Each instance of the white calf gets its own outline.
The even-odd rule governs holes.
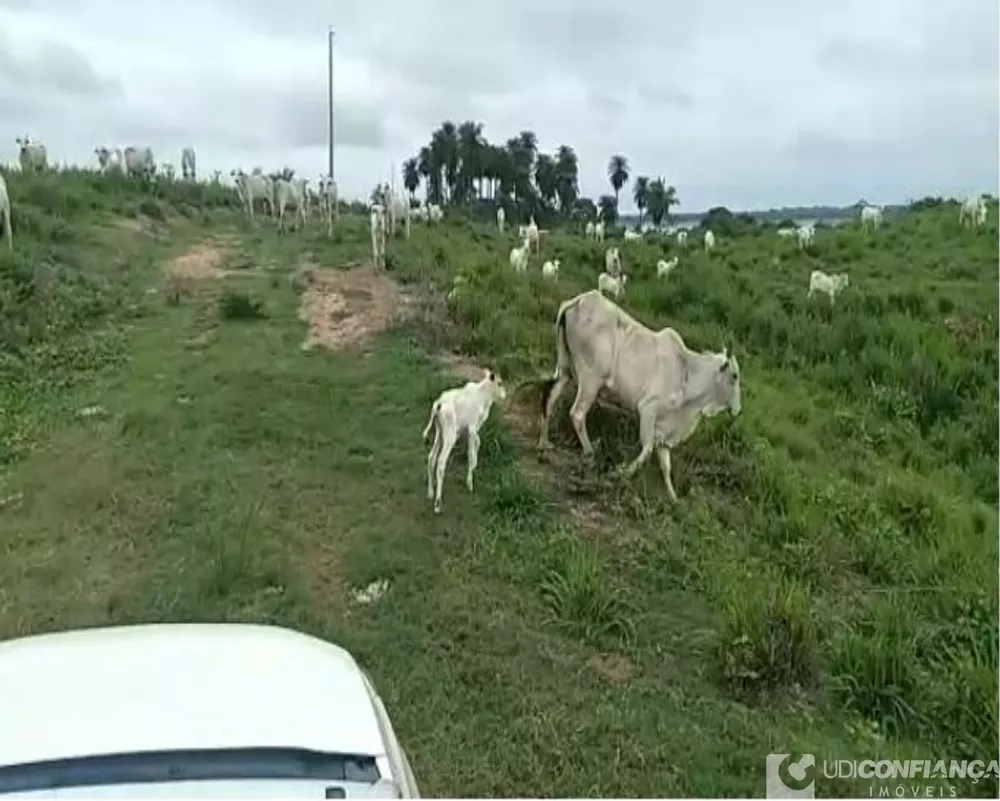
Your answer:
[[[800,250],[812,243],[814,236],[814,227],[811,225],[807,226],[801,225],[796,228],[796,234]]]
[[[440,205],[436,204],[428,204],[427,209],[428,221],[432,223],[437,223],[442,221],[443,217],[443,211]]]
[[[555,278],[558,273],[560,265],[560,261],[557,259],[552,261],[546,261],[542,268],[542,276],[548,278]]]
[[[20,146],[19,160],[22,171],[44,170],[47,166],[47,151],[45,146],[38,142],[33,141],[27,133],[23,137],[19,137],[14,141]]]
[[[685,247],[687,243],[688,235],[688,230],[679,230],[676,235],[676,239],[679,246]]]
[[[517,272],[524,272],[527,268],[530,249],[530,244],[528,240],[524,239],[520,247],[516,247],[511,250],[509,259],[511,267]]]
[[[377,204],[372,206],[370,217],[370,225],[374,266],[385,268],[385,260],[386,222],[384,208]]]
[[[503,235],[505,228],[505,212],[503,207],[498,207],[496,214],[496,220],[499,233]]]
[[[506,390],[499,376],[489,370],[480,382],[468,382],[462,387],[444,391],[432,405],[429,421],[423,432],[423,438],[426,443],[433,426],[434,440],[427,461],[427,499],[433,500],[435,514],[441,511],[443,480],[451,452],[462,432],[466,435],[468,446],[466,483],[469,492],[473,492],[473,475],[477,465],[480,441],[479,432],[487,419],[493,403],[506,399]]]
[[[618,300],[624,292],[627,276],[623,274],[617,277],[610,275],[603,271],[598,278],[598,289],[603,293],[611,294]]]
[[[630,229],[626,229],[624,233],[624,241],[631,241],[638,240],[642,238],[642,234]]]
[[[833,306],[835,296],[841,291],[849,285],[849,276],[845,273],[830,275],[818,270],[814,270],[811,274],[810,279],[809,289],[807,297],[812,297],[816,291],[827,293]]]
[[[605,271],[613,277],[620,276],[622,269],[619,251],[617,247],[610,247],[606,249],[605,258]]]
[[[588,221],[585,226],[585,237],[589,240],[595,238],[595,225],[593,221]]]
[[[784,239],[788,239],[797,236],[798,232],[797,228],[786,227],[778,229],[776,233],[780,237]]]
[[[603,220],[596,222],[594,229],[594,235],[595,241],[602,242],[604,241],[605,233],[605,225]]]
[[[8,250],[13,251],[13,244],[11,220],[11,205],[8,191],[6,183],[2,173],[0,173],[0,236],[7,238]]]
[[[704,237],[704,247],[706,252],[707,252],[713,249],[715,245],[715,237],[714,233],[710,230],[706,230]]]
[[[657,263],[657,276],[661,278],[668,276],[671,271],[676,268],[679,261],[678,257],[674,256],[668,261],[660,259]]]

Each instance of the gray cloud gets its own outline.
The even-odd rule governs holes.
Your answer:
[[[326,29],[336,25],[336,116],[338,179],[345,195],[362,196],[423,144],[441,120],[477,119],[490,139],[501,142],[530,126],[546,151],[568,143],[579,153],[581,189],[593,196],[609,191],[605,167],[612,152],[628,156],[634,174],[660,175],[676,186],[685,210],[725,204],[736,208],[817,202],[896,201],[925,194],[998,191],[998,5],[977,0],[848,0],[822,5],[785,0],[720,0],[712,4],[667,4],[644,0],[609,5],[605,0],[507,0],[503,4],[343,0],[332,6],[325,0],[277,4],[270,0],[151,0],[122,15],[119,0],[0,0],[0,144],[29,128],[61,160],[90,160],[94,142],[144,142],[169,158],[187,144],[196,146],[203,169],[289,164],[301,174],[318,174],[326,165]]]

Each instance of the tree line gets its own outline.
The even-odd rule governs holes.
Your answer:
[[[607,167],[607,176],[612,192],[593,199],[580,195],[578,158],[572,146],[561,144],[554,153],[539,152],[537,134],[527,129],[499,144],[491,142],[483,135],[483,123],[445,121],[432,132],[429,142],[402,164],[403,184],[413,200],[422,186],[425,202],[467,208],[476,216],[491,217],[497,205],[503,205],[509,218],[524,221],[532,214],[539,223],[573,219],[577,221],[602,219],[609,224],[617,222],[619,215],[619,197],[632,178],[630,163],[624,154],[611,155]],[[639,174],[632,183],[633,198],[639,211],[639,225],[647,213],[654,226],[669,221],[670,208],[680,203],[675,189],[662,179]]]

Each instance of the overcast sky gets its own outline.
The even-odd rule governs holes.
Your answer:
[[[627,155],[634,174],[660,175],[676,187],[685,212],[722,204],[737,209],[820,203],[899,202],[929,194],[998,192],[998,3],[994,0],[717,0],[710,2],[571,0],[325,0],[143,0],[0,0],[0,162],[16,157],[15,137],[25,132],[46,143],[54,160],[93,164],[95,144],[149,144],[159,160],[179,164],[181,146],[194,145],[200,170],[290,166],[310,178],[326,171],[326,26],[335,24],[336,171],[342,197],[365,195],[419,148],[443,119],[482,121],[488,138],[501,142],[525,127],[535,130],[543,151],[570,143],[579,155],[581,191],[593,197],[609,191],[605,167],[612,152]]]

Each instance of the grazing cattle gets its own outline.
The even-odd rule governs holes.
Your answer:
[[[684,247],[686,246],[688,237],[688,230],[679,230],[676,235],[676,239],[679,246]]]
[[[473,492],[473,475],[478,462],[479,432],[486,421],[493,403],[505,400],[506,390],[500,377],[488,369],[484,378],[478,382],[468,382],[462,387],[444,391],[433,403],[428,423],[423,433],[425,443],[433,426],[434,440],[427,460],[427,498],[434,501],[434,514],[440,513],[442,502],[442,488],[448,460],[459,436],[464,433],[468,441],[466,485],[469,492]]]
[[[120,171],[123,169],[121,150],[117,149],[113,151],[105,146],[97,146],[94,151],[99,163],[99,168],[101,172],[108,173]]]
[[[584,230],[585,236],[588,240],[596,238],[595,233],[595,224],[593,221],[589,221],[585,224],[585,228]]]
[[[624,292],[628,277],[624,274],[617,276],[613,276],[603,271],[598,277],[598,291],[612,295],[618,300]]]
[[[498,230],[500,234],[503,234],[505,230],[505,211],[503,207],[498,207],[496,214],[496,218]]]
[[[625,475],[632,476],[656,450],[666,487],[672,500],[678,499],[671,480],[671,450],[692,436],[702,417],[712,417],[728,409],[735,418],[741,412],[741,377],[737,359],[726,349],[719,353],[688,350],[679,333],[670,328],[652,331],[596,291],[585,292],[561,304],[556,317],[557,365],[553,378],[547,382],[538,448],[549,448],[548,427],[558,399],[573,376],[577,381],[577,394],[569,415],[586,458],[594,453],[586,427],[587,414],[602,389],[623,406],[638,413],[642,451],[623,471]]]
[[[818,270],[814,270],[811,274],[807,297],[811,298],[816,291],[827,293],[832,307],[836,295],[849,285],[849,278],[847,274],[843,273],[832,275],[828,275],[822,271]]]
[[[123,162],[125,174],[128,176],[140,176],[147,179],[152,178],[156,171],[156,166],[153,154],[149,147],[139,148],[130,146],[125,148]]]
[[[6,182],[2,173],[0,173],[0,237],[6,238],[9,251],[13,251],[13,241],[11,219],[11,204]]]
[[[873,231],[877,229],[881,223],[883,218],[883,209],[879,206],[866,206],[862,208],[860,216],[861,221],[862,231],[867,231],[870,226]]]
[[[624,241],[631,241],[638,240],[642,238],[642,234],[630,229],[626,229],[624,233]]]
[[[675,256],[668,261],[662,259],[657,262],[657,276],[661,278],[669,275],[669,273],[675,269],[679,261],[679,257]]]
[[[266,203],[268,213],[273,217],[275,211],[274,207],[273,186],[270,178],[261,174],[258,167],[249,176],[241,170],[230,172],[236,183],[237,192],[252,223],[255,221],[254,208],[255,203],[259,201]]]
[[[375,204],[372,208],[370,216],[370,225],[373,255],[373,262],[376,267],[385,268],[386,221],[384,209],[381,205]]]
[[[706,230],[704,236],[704,247],[706,252],[710,251],[714,248],[715,244],[715,237],[714,233],[710,230]]]
[[[527,239],[524,239],[520,247],[516,247],[511,250],[509,259],[511,267],[517,272],[524,272],[527,268],[530,251],[530,244]]]
[[[428,221],[431,223],[440,223],[443,219],[443,210],[440,205],[432,203],[427,205],[427,211]]]
[[[961,206],[959,214],[959,224],[964,227],[967,221],[971,227],[977,228],[985,223],[987,214],[987,208],[985,200],[980,196],[970,196],[964,200]]]
[[[186,147],[182,149],[181,160],[182,177],[186,180],[196,181],[196,158],[194,149],[190,147]]]
[[[809,225],[809,226],[801,225],[796,228],[796,234],[800,251],[813,242],[815,230],[813,225]]]
[[[784,228],[780,228],[776,231],[778,236],[785,239],[789,239],[798,236],[798,229],[791,227],[786,227]]]
[[[555,278],[559,272],[560,262],[557,258],[556,260],[547,261],[543,264],[542,271],[541,270],[543,277],[550,278]]]
[[[339,221],[339,209],[338,190],[336,182],[329,176],[321,176],[318,182],[319,190],[321,212],[327,221],[327,235],[332,237],[334,221]]]
[[[619,251],[617,247],[608,247],[605,253],[605,271],[611,276],[616,277],[620,275],[622,271],[621,261]]]
[[[33,141],[28,134],[14,140],[19,146],[19,162],[23,172],[43,170],[47,167],[47,151],[45,146],[38,142]]]
[[[594,235],[595,241],[599,242],[603,242],[605,237],[605,224],[603,220],[601,220],[595,223],[594,231]]]
[[[294,207],[297,222],[296,227],[300,230],[304,229],[306,222],[306,211],[307,179],[299,179],[287,180],[279,177],[274,183],[274,193],[278,222],[278,228],[280,232],[284,232],[284,216],[286,208],[290,206]]]

